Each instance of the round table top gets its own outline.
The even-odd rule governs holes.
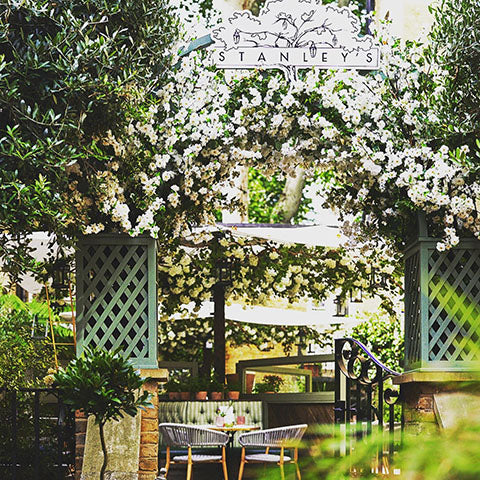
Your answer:
[[[242,425],[236,424],[232,426],[222,426],[212,425],[208,424],[210,425],[202,425],[203,428],[205,428],[218,431],[226,432],[247,431],[260,430],[261,427],[257,425],[252,425],[244,424]]]

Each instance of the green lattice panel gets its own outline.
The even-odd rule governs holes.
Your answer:
[[[446,252],[436,251],[436,240],[425,237],[406,252],[405,271],[405,331],[406,365],[408,369],[416,368],[431,369],[462,369],[467,370],[473,368],[480,359],[480,242],[473,240],[464,240],[455,248]]]
[[[420,298],[420,253],[416,252],[406,260],[405,265],[406,288],[405,293],[405,337],[409,340],[405,342],[405,355],[408,363],[413,364],[419,362],[421,358],[421,321]]]
[[[429,303],[429,361],[464,361],[471,362],[480,360],[479,350],[480,316],[480,250],[460,249],[455,249],[445,253],[440,253],[436,250],[432,250],[429,257],[429,272],[428,281]]]
[[[134,238],[118,235],[95,235],[85,237],[80,241],[77,257],[77,327],[78,353],[90,345],[112,350],[120,347],[138,367],[153,368],[157,366],[157,302],[156,279],[156,256],[154,240],[147,238]]]

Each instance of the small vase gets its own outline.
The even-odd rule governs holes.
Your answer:
[[[195,394],[195,399],[200,401],[204,401],[207,400],[207,392],[205,391],[200,391]]]
[[[223,400],[223,393],[221,392],[212,392],[211,395],[211,399],[217,401]]]

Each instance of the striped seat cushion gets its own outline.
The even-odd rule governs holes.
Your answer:
[[[192,457],[192,461],[195,462],[204,462],[221,461],[222,459],[221,455],[211,455],[193,454]],[[187,462],[188,460],[188,455],[181,455],[179,456],[174,456],[173,459],[174,462]]]
[[[264,454],[256,454],[246,455],[245,459],[246,459],[247,462],[250,461],[278,463],[280,460],[280,455],[271,454],[267,454],[263,453]],[[291,461],[291,457],[284,455],[284,461],[286,462]]]

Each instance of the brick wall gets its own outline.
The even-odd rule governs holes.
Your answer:
[[[139,460],[139,480],[156,480],[158,469],[158,384],[156,380],[151,379],[144,385],[144,389],[150,392],[152,396],[151,401],[154,407],[141,412],[141,434]]]
[[[87,426],[87,418],[84,414],[77,410],[75,413],[75,468],[76,466],[75,475],[75,480],[80,480],[82,470],[83,458],[85,446],[85,442]]]

